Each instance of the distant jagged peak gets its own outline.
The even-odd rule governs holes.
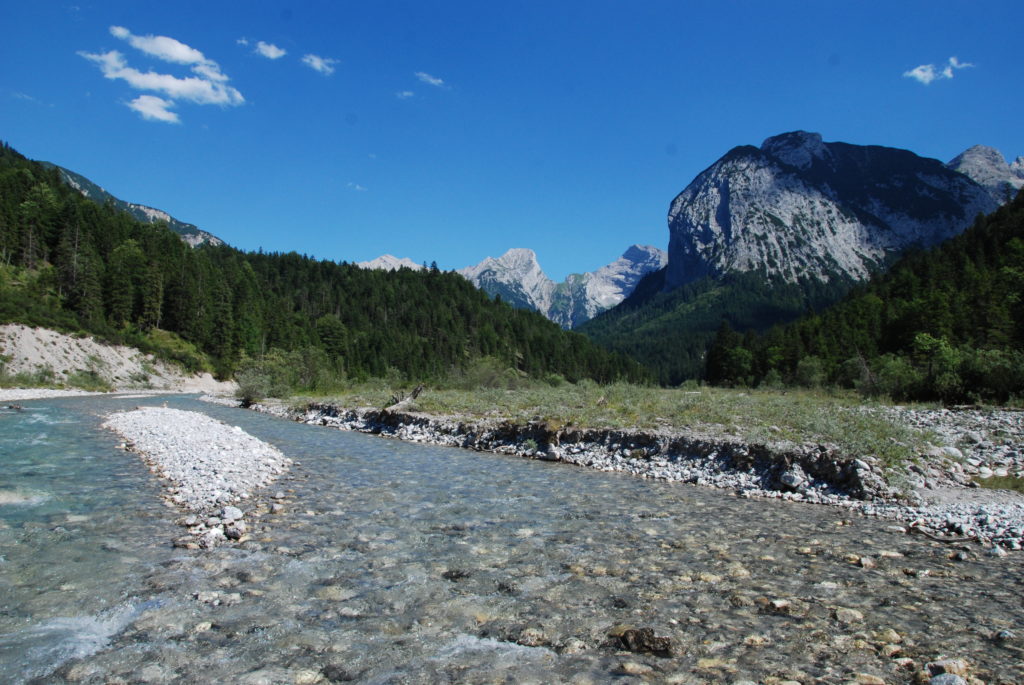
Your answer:
[[[488,271],[498,271],[504,273],[513,273],[520,274],[535,273],[547,278],[543,273],[534,250],[527,248],[511,248],[497,258],[489,256],[476,265],[463,268],[457,272],[474,281],[478,276]]]
[[[565,328],[571,328],[591,318],[599,312],[617,304],[630,294],[643,276],[664,266],[667,261],[667,253],[655,247],[642,245],[632,245],[615,261],[591,272],[571,274],[561,283],[556,284],[544,273],[533,250],[525,248],[512,248],[498,258],[488,257],[476,265],[459,269],[460,274],[491,295],[500,295],[503,300],[515,306],[538,311]]]
[[[511,248],[505,252],[502,256],[496,259],[490,257],[486,258],[510,267],[521,267],[532,268],[536,265],[539,269],[539,263],[535,251],[528,248]]]
[[[1008,164],[1002,153],[996,148],[983,145],[974,145],[957,156],[946,165],[949,169],[964,174],[986,189],[996,202],[1001,204],[1011,200],[1024,185],[1024,157],[1018,157],[1012,164]]]
[[[815,159],[825,159],[830,155],[820,133],[801,131],[794,131],[770,137],[763,142],[760,148],[762,152],[798,169],[807,169],[812,165]]]
[[[359,262],[355,266],[366,269],[394,271],[404,267],[414,270],[420,270],[424,267],[408,258],[398,258],[389,254],[385,254],[369,261]]]
[[[631,262],[639,262],[652,260],[664,262],[667,258],[667,254],[663,249],[648,245],[633,244],[622,254],[621,258]]]
[[[1007,162],[1002,153],[997,149],[993,147],[979,144],[975,144],[966,150],[949,162],[949,166],[954,167],[968,161],[975,161],[998,166],[1007,166]]]

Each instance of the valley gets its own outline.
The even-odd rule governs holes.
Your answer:
[[[52,622],[0,635],[0,656],[25,675],[54,675],[69,682],[112,674],[169,682],[194,675],[169,644],[194,641],[235,655],[214,667],[226,679],[273,683],[383,678],[389,672],[434,678],[422,658],[483,674],[510,648],[516,656],[502,670],[530,677],[539,663],[567,678],[586,670],[596,678],[766,677],[866,682],[959,675],[1012,683],[1014,664],[999,649],[1017,650],[1014,620],[980,598],[1015,565],[1024,543],[1021,412],[987,405],[947,409],[955,401],[1015,405],[1024,392],[1024,311],[1019,306],[1024,194],[1008,198],[1016,188],[1018,165],[976,146],[946,166],[905,151],[823,142],[815,133],[783,133],[758,147],[737,147],[702,174],[672,202],[669,250],[633,245],[615,262],[555,284],[542,270],[533,249],[517,248],[454,273],[388,256],[357,265],[294,254],[241,252],[217,240],[169,230],[160,212],[100,204],[67,171],[30,162],[6,146],[0,188],[7,262],[0,267],[3,416],[17,432],[20,416],[60,425],[94,421],[93,408],[103,407],[125,450],[135,451],[163,481],[161,513],[145,525],[165,541],[132,549],[135,556],[158,561],[167,544],[192,556],[169,573],[125,571],[133,598],[122,612],[95,605],[86,610],[85,624],[54,634]],[[349,449],[342,433],[366,433],[398,440],[357,444],[357,461],[378,453],[422,466],[402,466],[412,484],[441,456],[444,486],[430,495],[433,510],[457,488],[481,489],[480,469],[513,469],[502,496],[518,499],[534,479],[550,494],[568,487],[558,504],[532,494],[544,510],[565,508],[567,521],[593,503],[597,487],[625,507],[623,496],[640,497],[652,507],[639,521],[713,512],[712,529],[729,564],[675,569],[680,583],[667,588],[664,554],[652,551],[650,575],[600,573],[626,542],[590,541],[540,574],[558,579],[548,590],[560,596],[554,619],[516,590],[501,608],[489,586],[468,590],[477,605],[471,624],[449,614],[467,589],[498,564],[533,584],[538,562],[528,550],[514,561],[492,549],[513,549],[545,525],[531,513],[512,534],[487,535],[473,561],[459,555],[441,563],[419,558],[423,540],[390,529],[356,542],[372,571],[390,568],[389,548],[431,589],[401,626],[365,621],[387,602],[404,617],[375,571],[359,581],[369,594],[342,588],[357,574],[324,532],[342,523],[357,497],[340,502],[323,480],[354,466],[329,450]],[[255,669],[243,664],[251,650],[265,649],[236,631],[217,637],[219,615],[263,622],[259,612],[274,611],[305,632],[314,645],[354,620],[353,649],[387,645],[394,656],[360,659],[339,642],[344,665],[319,647],[284,662],[279,643]],[[91,523],[107,502],[87,498],[63,519],[35,510],[69,495],[38,479],[33,465],[0,505],[26,507],[16,529],[58,528],[73,544],[90,544],[108,523]],[[895,578],[930,578],[929,592],[953,592],[978,626],[976,638],[925,632],[878,609],[888,600],[918,610],[902,590],[886,589]],[[708,652],[680,627],[672,597],[689,597],[689,610],[721,602],[722,592],[732,593],[702,635],[737,621],[751,634]],[[648,599],[594,612],[592,577],[625,577],[618,596],[639,589]],[[283,559],[298,559],[304,575],[331,576],[308,587],[313,601],[292,615],[280,590],[296,582]],[[478,526],[475,505],[424,517],[425,526],[464,531]],[[20,589],[39,573],[22,538],[0,536],[14,550]],[[764,574],[782,557],[787,570],[827,590],[787,589]],[[191,595],[182,595],[181,579],[216,560],[236,581],[216,571]],[[817,642],[814,662],[795,658],[792,641],[839,629],[839,638]],[[27,435],[17,445],[66,445],[60,428]],[[272,439],[258,447],[259,439],[203,415],[251,425]],[[58,592],[45,607],[24,599],[37,617],[65,610]],[[692,539],[697,529],[673,524],[662,533],[673,540]],[[637,544],[632,516],[620,512],[627,544]],[[776,552],[756,558],[744,549],[752,538]],[[86,585],[73,569],[59,578],[63,589]],[[390,644],[388,634],[416,635],[417,647]],[[308,437],[260,420],[302,423]],[[580,596],[551,589],[575,577]],[[241,419],[240,405],[277,418]],[[48,538],[32,549],[41,559],[54,553]],[[393,498],[402,488],[394,474],[384,488]],[[144,645],[136,658],[125,650],[125,639]],[[767,517],[777,523],[759,529],[750,517]],[[148,483],[142,473],[111,478]],[[197,626],[185,626],[184,615],[200,614]]]

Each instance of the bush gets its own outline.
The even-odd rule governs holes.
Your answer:
[[[252,366],[239,371],[235,378],[238,385],[236,396],[241,402],[243,406],[247,407],[274,394],[275,393],[270,376],[258,367]]]
[[[865,384],[861,387],[861,393],[870,396],[885,396],[897,401],[913,398],[918,394],[921,384],[921,376],[909,360],[903,357],[891,354],[886,354],[874,360],[871,369],[873,381]]]
[[[826,377],[824,365],[823,361],[819,357],[811,355],[800,359],[796,367],[795,374],[795,379],[796,383],[804,387],[815,388],[823,385]]]
[[[530,383],[526,374],[508,366],[499,359],[492,357],[481,357],[473,362],[464,370],[453,374],[451,380],[452,386],[460,389],[471,390],[481,388],[514,389],[525,387]]]
[[[975,401],[990,400],[1000,403],[1006,403],[1014,396],[1024,392],[1024,354],[1018,351],[988,350],[973,350],[964,348],[960,350],[961,361],[960,374],[965,387],[970,389],[970,399]]]
[[[79,369],[68,375],[67,380],[67,385],[71,387],[94,392],[109,392],[114,389],[110,382],[106,379],[94,368],[90,368],[86,370]]]

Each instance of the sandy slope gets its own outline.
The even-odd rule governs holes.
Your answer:
[[[63,383],[76,371],[94,370],[118,390],[137,389],[152,389],[182,392],[231,393],[234,389],[234,383],[220,383],[207,374],[192,376],[171,365],[156,359],[134,348],[103,344],[90,337],[79,338],[40,328],[31,328],[18,324],[0,325],[0,352],[6,360],[4,367],[8,374],[51,369],[56,383]]]

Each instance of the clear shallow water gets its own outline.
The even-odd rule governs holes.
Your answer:
[[[907,656],[920,665],[941,655],[967,657],[987,682],[1024,682],[1019,642],[992,640],[1004,628],[1024,636],[1020,556],[952,561],[949,546],[887,531],[884,523],[853,519],[837,509],[740,499],[724,493],[515,458],[409,444],[298,424],[182,398],[169,399],[170,406],[206,412],[274,444],[300,464],[271,490],[287,491],[286,513],[262,518],[250,543],[203,552],[172,549],[178,515],[159,500],[159,487],[136,456],[116,450],[117,438],[98,428],[98,415],[161,399],[90,399],[26,401],[24,413],[0,412],[0,671],[13,682],[259,682],[354,681],[371,683],[470,682],[627,682],[638,677],[621,674],[623,661],[652,670],[647,679],[705,683],[773,677],[838,683],[861,671],[904,683],[911,675],[891,658]],[[648,627],[673,641],[672,658],[620,652],[607,636],[614,625]],[[899,654],[883,651],[885,628],[899,633]],[[878,566],[867,570],[846,560],[849,554],[872,556]]]

